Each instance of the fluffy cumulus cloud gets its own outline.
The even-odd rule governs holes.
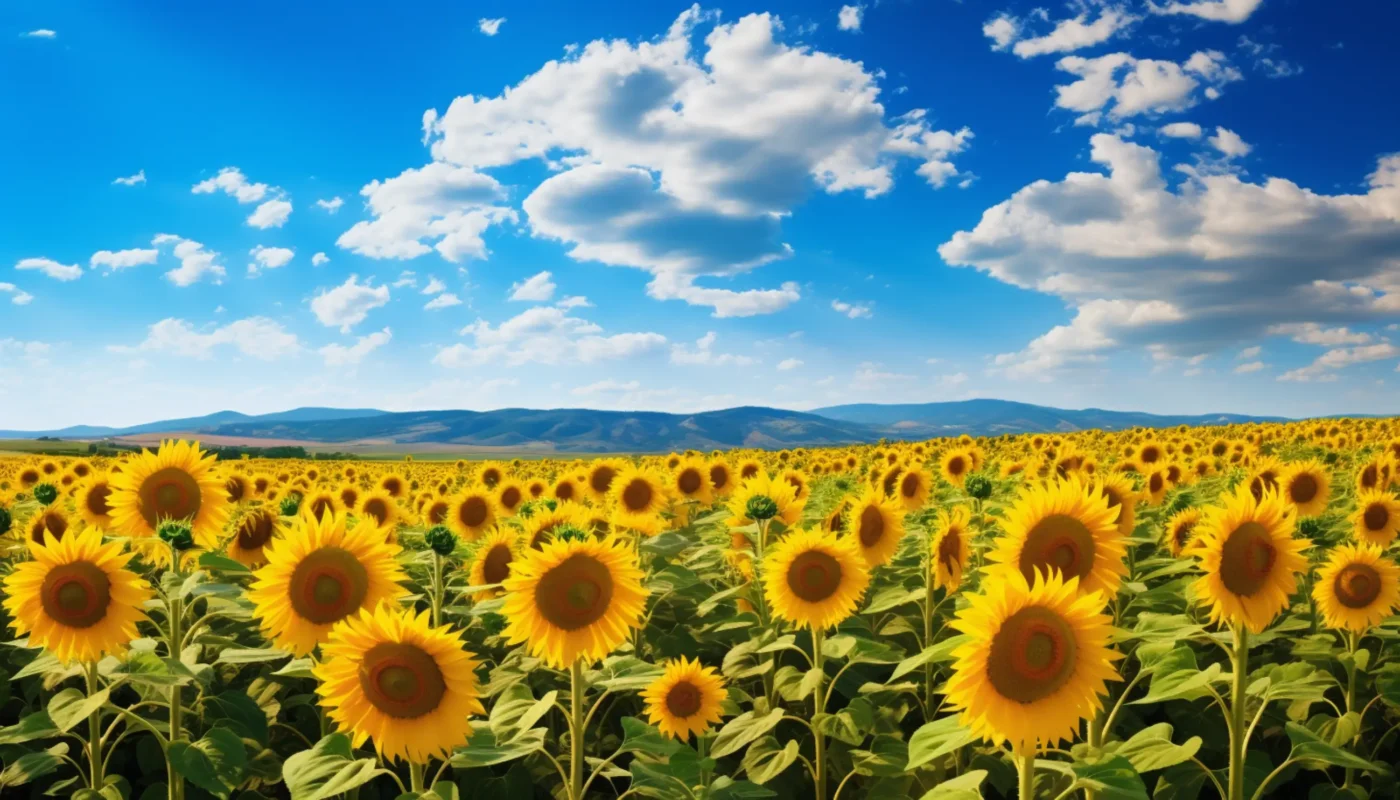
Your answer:
[[[191,190],[194,194],[209,194],[221,192],[236,199],[239,204],[260,203],[245,221],[252,227],[263,229],[283,226],[294,209],[280,188],[250,181],[238,167],[225,167],[214,176],[194,185]]]
[[[219,348],[230,347],[242,355],[269,362],[301,351],[301,344],[295,335],[285,330],[279,322],[263,317],[251,317],[222,326],[200,329],[184,319],[167,318],[149,326],[146,338],[140,344],[133,346],[112,345],[108,349],[114,352],[128,354],[147,351],[161,352],[201,359],[209,359]]]
[[[1190,122],[1174,122],[1160,127],[1158,131],[1161,135],[1169,138],[1198,139],[1203,135],[1203,128],[1198,124]]]
[[[247,272],[251,276],[255,276],[263,269],[276,269],[284,266],[291,261],[295,254],[292,249],[279,247],[269,247],[257,245],[250,251],[253,261],[248,264]]]
[[[897,163],[910,160],[925,183],[940,187],[959,174],[951,159],[970,142],[971,132],[934,129],[922,109],[891,117],[880,102],[878,76],[860,63],[782,40],[779,22],[771,15],[750,15],[727,25],[695,6],[680,15],[663,37],[636,42],[596,40],[545,66],[497,96],[458,96],[443,114],[431,109],[422,118],[434,163],[362,189],[373,217],[343,234],[340,245],[375,258],[410,258],[428,252],[425,240],[442,237],[436,248],[448,259],[487,256],[481,235],[489,225],[517,221],[500,185],[485,172],[529,160],[541,160],[553,173],[525,196],[521,204],[531,234],[565,244],[572,258],[651,272],[650,297],[712,307],[717,316],[745,316],[778,311],[801,298],[796,282],[775,289],[714,285],[790,255],[780,224],[813,190],[875,197],[891,190]]]
[[[389,342],[392,338],[391,329],[386,327],[379,331],[357,338],[355,344],[348,346],[335,343],[319,348],[318,352],[323,358],[328,367],[340,367],[357,365],[367,356],[374,351]]]
[[[372,280],[361,284],[357,275],[351,275],[344,283],[331,289],[323,290],[313,298],[310,305],[315,316],[322,325],[338,328],[344,333],[348,333],[354,326],[363,321],[373,309],[386,305],[391,299],[389,288],[385,286],[372,286]]]
[[[317,199],[316,205],[330,214],[334,214],[343,206],[343,198],[336,196],[328,200],[326,199]]]
[[[1033,12],[1030,19],[1020,19],[1008,13],[999,14],[983,25],[983,35],[990,39],[994,50],[1009,50],[1022,59],[1049,54],[1071,52],[1103,43],[1135,23],[1139,19],[1124,8],[1116,6],[1105,6],[1092,11],[1083,9],[1077,16],[1050,22],[1044,10]],[[1042,34],[1033,36],[1033,29],[1043,22],[1051,27]]]
[[[1208,142],[1213,147],[1226,159],[1241,158],[1252,152],[1253,147],[1243,140],[1241,136],[1233,131],[1222,127],[1217,127],[1215,135],[1209,137]]]
[[[202,243],[171,234],[158,234],[152,241],[153,246],[173,245],[173,255],[181,262],[178,267],[165,273],[165,278],[180,287],[188,287],[206,278],[219,285],[227,272],[224,267],[216,263],[219,257],[217,252],[207,249]]]
[[[100,267],[112,271],[156,263],[158,256],[158,250],[152,249],[135,248],[116,251],[101,250],[93,254],[89,261],[89,267],[95,269]]]
[[[844,315],[851,319],[869,318],[874,315],[871,304],[849,303],[838,299],[831,302],[831,308],[835,311]]]
[[[34,299],[33,295],[22,290],[13,283],[4,282],[0,282],[0,294],[8,295],[10,302],[15,305],[27,305]]]
[[[551,271],[542,271],[523,281],[514,283],[511,288],[509,299],[513,301],[546,302],[551,300],[557,287],[553,281]]]
[[[671,363],[681,365],[718,366],[747,366],[757,363],[756,359],[745,355],[716,352],[713,347],[718,337],[716,332],[710,331],[696,341],[694,349],[680,344],[672,345],[670,357]]]
[[[1193,2],[1170,2],[1160,5],[1149,1],[1149,7],[1155,14],[1180,15],[1190,15],[1204,20],[1231,23],[1239,23],[1249,18],[1264,0],[1197,0]]]
[[[1159,114],[1192,108],[1203,96],[1209,99],[1219,98],[1223,85],[1242,79],[1242,75],[1221,51],[1196,51],[1184,62],[1136,58],[1126,53],[1114,53],[1092,58],[1070,56],[1060,59],[1056,65],[1058,69],[1076,76],[1079,80],[1056,87],[1056,106],[1079,114],[1077,124],[1096,124],[1105,116],[1116,121],[1143,114]]]
[[[443,292],[432,299],[423,306],[424,310],[437,310],[457,306],[462,304],[461,300],[456,294],[449,292]]]
[[[479,31],[487,36],[492,37],[498,34],[501,27],[507,20],[503,18],[481,18],[478,22],[478,27]]]
[[[583,319],[571,316],[563,309],[542,306],[532,308],[495,326],[483,320],[479,320],[461,330],[460,335],[470,337],[472,344],[460,343],[439,349],[433,362],[449,369],[501,364],[516,366],[531,363],[554,365],[598,362],[633,357],[652,352],[665,345],[666,338],[658,333],[645,332],[605,335],[602,327]]]
[[[1348,335],[1322,332],[1340,324],[1379,319],[1400,309],[1400,154],[1381,157],[1364,193],[1323,195],[1277,176],[1250,183],[1235,173],[1209,174],[1187,169],[1179,186],[1167,182],[1157,151],[1102,132],[1091,137],[1091,157],[1104,171],[1071,173],[1060,181],[1036,181],[985,212],[975,229],[958,232],[938,249],[946,263],[976,268],[1006,283],[1059,296],[1073,308],[1073,319],[1036,340],[1023,351],[998,357],[998,366],[1029,374],[1071,362],[1096,359],[1116,349],[1154,345],[1179,357],[1211,352],[1272,333],[1340,342]]]
[[[864,5],[843,5],[838,12],[838,29],[845,31],[856,32],[860,30],[863,22],[865,7]]]
[[[318,267],[330,262],[330,258],[323,252],[317,252],[312,257],[311,262],[313,266]]]
[[[116,178],[113,182],[114,185],[133,186],[146,183],[146,177],[143,169],[130,176]]]
[[[1400,355],[1400,348],[1388,342],[1380,342],[1372,344],[1353,347],[1334,348],[1319,356],[1309,365],[1288,371],[1278,376],[1278,380],[1300,382],[1337,380],[1336,371],[1350,365],[1375,361],[1393,359]]]
[[[434,295],[442,293],[447,289],[446,284],[434,276],[430,275],[428,284],[421,289],[420,293],[426,295]]]
[[[279,198],[261,203],[247,219],[247,224],[253,227],[261,229],[280,227],[286,223],[293,209],[292,204],[287,200]]]
[[[15,270],[31,270],[39,272],[53,279],[65,282],[76,280],[82,276],[83,272],[81,267],[77,265],[66,265],[52,259],[39,257],[23,258],[15,264]]]

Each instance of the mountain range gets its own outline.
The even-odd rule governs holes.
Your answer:
[[[991,398],[923,404],[862,404],[834,406],[803,412],[761,407],[742,407],[689,414],[579,409],[502,409],[482,412],[461,410],[390,412],[372,409],[299,408],[260,416],[224,411],[200,417],[166,420],[123,428],[82,425],[47,431],[0,430],[0,439],[37,438],[141,440],[164,434],[194,435],[228,444],[291,443],[330,446],[351,451],[366,447],[488,449],[588,453],[726,449],[736,447],[773,448],[868,443],[883,439],[921,439],[965,433],[976,436],[1031,432],[1069,432],[1089,429],[1120,430],[1133,427],[1162,427],[1287,420],[1283,418],[1232,414],[1164,415],[1096,409],[1066,410]]]

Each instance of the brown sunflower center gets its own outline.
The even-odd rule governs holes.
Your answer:
[[[461,503],[457,512],[459,521],[467,527],[472,528],[479,527],[487,521],[489,506],[484,498],[477,496],[470,496]]]
[[[1261,523],[1250,521],[1239,526],[1227,537],[1222,547],[1220,566],[1220,577],[1227,590],[1239,596],[1252,596],[1265,586],[1277,559],[1277,550],[1266,528]]]
[[[341,490],[340,495],[343,504],[348,508],[353,509],[358,504],[359,494],[357,490],[348,487]]]
[[[1187,545],[1191,538],[1192,532],[1196,524],[1196,520],[1187,520],[1178,523],[1173,533],[1175,543],[1179,551]]]
[[[1143,448],[1140,455],[1142,461],[1147,464],[1152,464],[1159,460],[1161,455],[1160,450],[1153,446],[1148,446]]]
[[[703,479],[699,470],[694,468],[687,468],[681,472],[677,478],[677,486],[683,494],[691,495],[699,491],[703,483]]]
[[[103,483],[91,488],[84,497],[85,506],[90,513],[99,516],[105,516],[110,513],[111,507],[108,502],[111,492],[111,487]]]
[[[1353,563],[1345,566],[1339,571],[1334,579],[1333,588],[1336,598],[1343,606],[1353,609],[1367,609],[1379,596],[1382,588],[1380,575],[1376,569],[1369,564]]]
[[[960,475],[965,471],[966,467],[965,459],[960,456],[949,460],[947,467],[949,473],[955,476]]]
[[[364,505],[362,510],[365,514],[374,518],[377,524],[383,525],[389,517],[389,511],[387,502],[380,498],[370,498]]]
[[[1295,476],[1289,485],[1289,491],[1290,499],[1296,504],[1307,504],[1317,497],[1320,488],[1317,479],[1312,475],[1304,473]]]
[[[483,482],[488,488],[493,487],[503,478],[500,471],[494,468],[489,468],[484,470],[481,477]]]
[[[522,495],[520,489],[512,485],[502,492],[500,496],[500,501],[505,508],[509,510],[515,509],[520,503],[522,499]]]
[[[483,578],[487,584],[497,584],[503,582],[510,574],[510,564],[513,560],[513,554],[508,546],[497,544],[486,553],[483,563]]]
[[[1052,695],[1066,684],[1074,674],[1076,664],[1077,640],[1068,622],[1052,610],[1041,606],[1030,606],[1015,613],[1003,622],[993,638],[987,664],[988,679],[1000,695],[1027,705]]]
[[[429,507],[426,516],[431,525],[439,525],[448,517],[449,511],[449,505],[443,501],[435,501]]]
[[[859,537],[863,546],[869,548],[877,544],[883,539],[885,531],[885,524],[884,519],[879,509],[873,506],[868,506],[862,511],[859,522]]]
[[[397,497],[403,493],[403,485],[402,481],[395,477],[391,477],[385,479],[381,484],[382,488],[393,497]]]
[[[58,566],[49,571],[41,587],[40,600],[47,616],[57,622],[72,628],[88,628],[100,622],[106,615],[110,602],[110,581],[106,573],[95,564],[83,560]]]
[[[1161,491],[1164,487],[1165,481],[1165,477],[1161,472],[1151,474],[1148,483],[1149,491],[1155,494]]]
[[[789,589],[799,598],[807,602],[816,603],[823,601],[834,595],[840,586],[842,578],[842,569],[840,563],[832,556],[822,551],[810,550],[798,555],[789,566],[786,577]]]
[[[232,502],[239,502],[243,497],[246,491],[246,486],[242,479],[235,477],[230,477],[225,483],[225,488],[228,499]]]
[[[1071,577],[1086,578],[1093,568],[1096,550],[1094,537],[1085,524],[1075,517],[1065,514],[1053,514],[1041,520],[1028,532],[1020,557],[1019,566],[1027,581],[1033,581],[1037,572],[1048,574],[1051,570],[1058,570],[1067,579]]]
[[[624,506],[630,511],[637,512],[642,511],[649,507],[654,495],[652,488],[647,481],[640,479],[634,479],[624,488],[621,498]]]
[[[614,591],[614,581],[607,566],[595,558],[581,553],[575,553],[545,573],[540,579],[535,596],[537,610],[550,624],[567,631],[578,630],[594,623],[605,615],[611,603]]]
[[[433,656],[415,645],[404,643],[383,642],[374,646],[365,655],[358,671],[360,684],[366,698],[380,712],[398,719],[415,719],[436,710],[446,693],[446,684],[440,668]]]
[[[947,571],[952,572],[960,565],[961,539],[960,531],[950,528],[945,534],[940,542],[937,554],[937,558],[944,566]]]
[[[609,466],[599,466],[592,471],[589,481],[591,489],[600,494],[607,493],[616,474],[616,470]]]
[[[332,498],[325,496],[319,496],[314,498],[310,504],[311,511],[318,520],[324,518],[326,514],[333,512],[334,508],[334,502]]]
[[[1375,487],[1379,481],[1379,471],[1375,464],[1368,464],[1363,469],[1359,478],[1359,482],[1362,488],[1370,489]]]
[[[1275,475],[1271,472],[1265,472],[1253,478],[1250,484],[1250,491],[1256,501],[1261,501],[1265,492],[1269,490],[1277,490],[1277,480]]]
[[[717,490],[722,490],[729,484],[729,473],[728,469],[722,466],[712,466],[709,471],[711,482]]]
[[[665,703],[668,712],[673,716],[679,718],[687,718],[696,714],[700,710],[702,703],[702,695],[698,687],[688,681],[681,680],[666,694]]]
[[[289,583],[289,599],[297,614],[316,624],[330,624],[347,616],[360,608],[368,592],[368,575],[366,569],[350,552],[338,547],[322,547],[308,554],[295,568]]]
[[[239,548],[245,550],[253,550],[266,544],[272,537],[274,530],[274,521],[272,512],[264,510],[251,514],[243,519],[238,527],[237,542]]]
[[[1368,531],[1382,531],[1387,525],[1391,514],[1383,503],[1374,503],[1367,507],[1363,515],[1363,521]]]
[[[138,491],[140,502],[139,511],[149,525],[155,527],[162,520],[190,520],[198,514],[202,501],[200,486],[192,475],[178,467],[167,467],[157,471],[143,481]]]
[[[575,487],[571,481],[562,481],[555,487],[554,494],[556,498],[562,501],[569,501],[573,499],[575,492]]]
[[[753,464],[746,464],[741,469],[741,478],[746,479],[746,480],[757,475],[760,469],[759,465]]]
[[[56,541],[61,540],[69,526],[67,519],[59,514],[50,512],[46,512],[36,517],[31,526],[30,535],[32,540],[38,544],[44,544],[44,536],[46,532]]]
[[[918,475],[913,472],[904,476],[901,482],[901,494],[908,499],[912,499],[917,496],[921,488],[921,481]]]

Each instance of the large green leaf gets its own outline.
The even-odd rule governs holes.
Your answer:
[[[976,736],[971,730],[961,724],[957,715],[951,715],[922,725],[910,739],[908,749],[909,759],[906,768],[911,771],[976,740]]]
[[[204,700],[205,721],[212,725],[222,725],[243,738],[252,740],[265,747],[268,740],[269,728],[267,715],[256,701],[243,692],[232,690],[227,690]]]
[[[1191,737],[1180,745],[1173,743],[1171,739],[1173,728],[1169,723],[1160,723],[1143,729],[1114,749],[1114,754],[1126,757],[1139,772],[1148,772],[1164,769],[1190,760],[1199,750],[1202,744],[1201,737]]]
[[[783,709],[776,708],[761,716],[754,711],[747,711],[735,717],[720,730],[713,744],[711,755],[715,758],[721,758],[739,751],[777,726],[784,714]]]
[[[193,784],[218,797],[228,798],[242,780],[247,762],[246,750],[239,735],[225,727],[213,727],[200,739],[192,743],[184,740],[172,741],[167,750],[167,758],[176,771]]]
[[[1102,800],[1148,800],[1148,794],[1141,776],[1128,759],[1122,756],[1114,755],[1094,763],[1075,762],[1071,767],[1078,785],[1093,790],[1096,796]]]
[[[451,759],[452,767],[459,769],[487,766],[512,761],[543,749],[546,731],[541,727],[522,732],[507,740],[498,742],[492,731],[485,728],[475,728],[467,747],[457,749]]]
[[[680,742],[662,735],[659,729],[637,718],[628,716],[623,718],[621,722],[625,737],[618,749],[623,752],[638,752],[660,757],[668,757],[684,747]]]
[[[1289,758],[1314,769],[1325,769],[1328,765],[1376,772],[1384,772],[1388,769],[1383,765],[1371,762],[1347,751],[1333,746],[1305,727],[1296,723],[1288,722],[1286,726],[1286,732],[1293,745]]]
[[[904,774],[909,760],[909,744],[895,735],[881,734],[875,736],[868,750],[851,750],[849,754],[854,770],[861,775],[891,777]]]
[[[67,754],[69,748],[66,743],[59,743],[45,750],[22,755],[11,762],[0,773],[0,788],[21,786],[54,771],[63,763],[61,757]]]
[[[272,648],[258,648],[254,649],[238,648],[227,648],[221,652],[216,663],[227,664],[248,664],[278,661],[289,658],[292,654],[288,651]]]
[[[0,729],[0,745],[17,744],[59,735],[60,732],[45,710],[24,716],[18,723]]]
[[[325,800],[363,785],[385,773],[374,758],[354,758],[349,737],[339,732],[322,739],[310,750],[295,753],[286,760],[283,766],[283,779],[293,800]]]
[[[760,785],[764,784],[781,774],[797,760],[800,745],[796,739],[790,739],[784,746],[772,735],[762,737],[751,745],[745,755],[742,762],[746,773],[753,782]]]
[[[60,731],[67,732],[89,717],[91,713],[101,708],[108,698],[109,691],[104,689],[89,697],[76,688],[65,688],[50,699],[47,708],[49,717]]]
[[[981,800],[982,796],[980,788],[988,773],[984,770],[972,770],[963,774],[942,782],[924,794],[920,800]]]

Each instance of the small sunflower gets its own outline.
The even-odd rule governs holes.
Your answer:
[[[235,472],[225,475],[224,485],[227,499],[230,504],[237,504],[249,498],[253,491],[250,481],[247,476]]]
[[[1359,541],[1386,547],[1394,540],[1400,528],[1400,502],[1390,493],[1379,490],[1361,491],[1357,497],[1358,507],[1352,518],[1354,537]]]
[[[92,472],[79,489],[76,498],[77,513],[87,526],[109,531],[113,525],[111,500],[112,489],[111,480],[106,472]]]
[[[615,511],[612,520],[613,528],[634,530],[644,535],[654,535],[663,529],[661,511],[670,503],[665,481],[653,470],[629,465],[620,470],[613,481],[609,500]]]
[[[928,471],[918,467],[910,467],[897,480],[895,495],[906,512],[913,512],[922,509],[927,503],[931,493],[932,485],[932,477]]]
[[[888,497],[877,487],[868,487],[850,506],[843,527],[856,540],[865,563],[872,568],[888,563],[897,551],[904,532],[903,507],[896,498]]]
[[[966,506],[954,506],[951,513],[945,509],[939,511],[935,524],[935,533],[930,545],[933,577],[935,584],[949,593],[957,591],[961,585],[964,570],[968,562],[970,551],[969,513]]]
[[[367,520],[379,531],[384,534],[392,534],[397,526],[403,514],[397,502],[388,493],[381,490],[369,493],[364,496],[358,509],[358,517],[362,520]]]
[[[571,476],[563,475],[558,478],[550,489],[549,496],[561,502],[569,502],[582,503],[586,495],[586,491],[581,483]]]
[[[42,509],[33,515],[27,522],[27,531],[29,541],[36,544],[42,544],[48,536],[56,540],[60,540],[66,537],[73,525],[68,515],[61,509],[54,505]]]
[[[853,614],[870,581],[869,571],[854,537],[847,536],[837,537],[818,530],[796,528],[774,546],[764,558],[763,579],[765,596],[775,615],[798,626],[824,630],[835,626]]]
[[[1189,507],[1178,512],[1166,521],[1164,534],[1169,551],[1173,557],[1181,557],[1187,552],[1195,537],[1195,529],[1202,517],[1202,513],[1199,508]]]
[[[425,500],[421,506],[420,513],[423,524],[428,527],[432,527],[445,524],[450,516],[452,509],[451,503],[445,498],[434,496]]]
[[[128,461],[123,471],[111,478],[112,492],[108,500],[115,530],[133,537],[153,537],[160,522],[172,520],[189,522],[196,545],[211,549],[217,545],[229,515],[229,503],[223,480],[214,468],[215,456],[205,456],[196,443],[167,441],[154,454],[147,450]]]
[[[961,723],[993,744],[1009,743],[1015,752],[1025,756],[1074,738],[1083,720],[1092,718],[1102,707],[1107,682],[1122,680],[1112,663],[1122,656],[1109,647],[1112,619],[1102,612],[1104,597],[1096,592],[1081,592],[1074,577],[1064,580],[1060,573],[1038,574],[1030,585],[1015,571],[1004,580],[988,582],[985,594],[972,595],[951,625],[971,638],[954,651],[953,673],[945,688],[950,705],[961,712]]]
[[[552,502],[554,507],[540,505],[531,516],[524,520],[523,529],[523,539],[527,547],[538,550],[567,529],[590,530],[591,516],[587,508],[571,502]]]
[[[622,468],[622,462],[616,459],[599,459],[591,464],[585,476],[585,481],[589,494],[596,503],[604,503],[607,499],[614,479]]]
[[[1363,634],[1389,616],[1400,602],[1400,567],[1383,555],[1380,546],[1364,544],[1344,544],[1333,550],[1325,564],[1319,569],[1313,591],[1317,606],[1328,626]]]
[[[541,550],[527,550],[524,557],[511,563],[511,574],[503,583],[506,595],[501,612],[508,622],[503,634],[511,644],[525,643],[530,653],[555,669],[565,669],[581,658],[595,663],[627,640],[630,630],[640,625],[648,591],[641,585],[643,574],[628,543],[614,536],[603,541],[569,538],[546,543]]]
[[[755,520],[749,517],[750,501],[759,497],[765,497],[776,503],[777,513],[775,518],[787,526],[793,526],[800,520],[804,506],[797,498],[795,487],[783,480],[771,478],[766,472],[760,471],[752,477],[745,479],[726,501],[726,506],[731,515],[728,524],[731,528],[754,524]]]
[[[404,476],[396,472],[390,472],[381,477],[377,485],[378,490],[383,492],[396,501],[408,496],[410,481]]]
[[[1322,464],[1316,461],[1308,461],[1293,465],[1284,475],[1281,481],[1281,493],[1286,501],[1294,507],[1299,517],[1315,517],[1325,511],[1330,497],[1330,482],[1328,472]]]
[[[1197,544],[1194,548],[1204,574],[1192,584],[1198,600],[1209,604],[1211,621],[1245,625],[1252,633],[1260,633],[1288,604],[1289,598],[1296,589],[1297,574],[1306,568],[1307,560],[1303,552],[1309,544],[1292,536],[1296,521],[1292,509],[1276,491],[1268,490],[1257,500],[1248,486],[1242,483],[1233,494],[1224,498],[1224,505],[1207,508],[1195,529]]]
[[[940,463],[940,472],[947,482],[958,486],[962,486],[968,474],[974,470],[972,454],[962,449],[954,449],[944,454]]]
[[[519,558],[519,535],[509,528],[497,528],[481,538],[469,571],[469,581],[472,586],[486,586],[500,584],[511,575],[511,564]],[[503,592],[499,589],[478,592],[476,597],[478,601],[498,596]]]
[[[519,509],[530,497],[526,489],[518,480],[506,478],[497,482],[494,486],[496,505],[500,513],[506,516],[515,515]]]
[[[235,533],[226,548],[227,555],[246,566],[253,568],[265,563],[267,559],[265,549],[280,532],[281,518],[272,507],[259,505],[250,509],[235,522]]]
[[[1115,595],[1127,570],[1124,560],[1126,552],[1125,538],[1116,525],[1116,517],[1101,489],[1073,475],[1068,478],[1053,480],[1042,485],[1024,488],[1002,519],[1003,533],[987,556],[1002,569],[1019,572],[1028,583],[1033,582],[1037,573],[1062,572],[1066,578],[1078,578],[1077,588],[1085,593],[1100,592],[1107,598]]]
[[[472,733],[471,715],[485,715],[474,670],[478,665],[460,637],[446,626],[431,628],[427,610],[416,616],[386,603],[372,610],[365,608],[334,626],[324,646],[324,661],[313,668],[318,694],[329,718],[351,734],[353,748],[371,739],[380,756],[423,764],[435,758],[446,759],[455,748],[465,746]]]
[[[5,598],[3,602],[17,634],[29,634],[29,645],[46,648],[62,663],[97,662],[105,653],[120,657],[138,634],[136,623],[146,617],[141,606],[154,595],[150,587],[140,576],[125,568],[131,557],[118,541],[103,543],[102,532],[94,527],[61,539],[45,536],[43,542],[28,544],[32,560],[18,563],[3,582]]]
[[[727,696],[724,680],[713,667],[703,667],[698,659],[693,661],[683,657],[666,663],[663,675],[648,686],[641,694],[646,704],[649,721],[657,726],[663,735],[687,741],[694,735],[701,736],[722,718],[721,705]]]
[[[721,457],[709,459],[707,470],[710,484],[713,488],[713,492],[716,498],[723,498],[733,491],[735,482],[733,470],[725,459]]]
[[[677,499],[707,505],[713,501],[713,489],[705,463],[697,458],[689,457],[683,459],[672,473],[669,488]]]
[[[468,541],[475,541],[496,524],[498,514],[494,493],[483,487],[471,487],[450,499],[446,523],[457,535]]]
[[[307,512],[312,514],[319,518],[328,514],[339,514],[344,513],[345,509],[342,505],[339,493],[331,489],[318,489],[305,496],[300,507]]]
[[[1101,494],[1105,497],[1111,509],[1117,508],[1119,512],[1116,525],[1120,533],[1126,537],[1132,534],[1135,523],[1135,508],[1138,498],[1131,480],[1125,475],[1119,473],[1102,476],[1099,485]]]

